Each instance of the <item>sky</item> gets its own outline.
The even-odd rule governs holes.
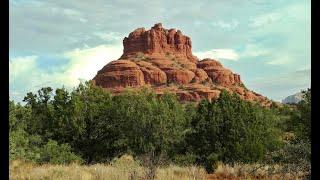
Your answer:
[[[311,0],[191,0],[187,1],[183,0],[135,0],[90,0],[9,0],[9,98],[21,102],[27,92],[35,92],[42,87],[49,86],[55,88],[64,87],[70,90],[75,87],[81,82],[92,79],[100,69],[110,61],[118,59],[123,52],[122,39],[137,28],[142,27],[149,29],[156,23],[161,22],[164,28],[174,28],[179,29],[186,35],[191,37],[193,54],[201,58],[211,58],[219,60],[226,67],[239,74],[246,87],[273,100],[280,101],[286,97],[311,86]]]

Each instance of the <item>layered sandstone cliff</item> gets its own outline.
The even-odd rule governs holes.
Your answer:
[[[167,30],[160,23],[154,25],[149,31],[143,28],[139,28],[129,34],[129,36],[124,38],[123,43],[124,49],[123,54],[120,58],[109,63],[102,68],[93,79],[96,85],[106,88],[117,94],[127,87],[138,88],[147,86],[153,88],[159,95],[166,91],[179,95],[181,101],[199,101],[204,98],[211,100],[218,97],[222,88],[230,92],[236,92],[242,98],[246,100],[259,102],[261,104],[267,106],[271,103],[268,99],[258,94],[247,89],[243,84],[239,75],[223,67],[221,63],[213,59],[206,59],[200,60],[192,54],[192,46],[191,39],[187,36],[183,35],[180,30],[171,29]]]

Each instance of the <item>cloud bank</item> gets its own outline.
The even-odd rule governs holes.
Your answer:
[[[41,58],[35,55],[34,56],[16,57],[11,59],[9,63],[9,75],[10,97],[17,101],[21,101],[27,92],[33,92],[45,86],[50,86],[55,88],[63,86],[70,89],[78,85],[81,80],[89,80],[93,78],[98,70],[99,70],[110,61],[118,59],[122,53],[122,45],[118,44],[113,46],[100,45],[96,47],[80,49],[74,49],[74,50],[65,52],[58,61],[67,61],[63,64],[55,67],[49,71],[38,65],[41,60]]]
[[[11,97],[19,99],[27,92],[43,85],[49,85],[57,87],[64,85],[71,86],[79,83],[78,78],[91,79],[99,69],[111,60],[118,58],[122,52],[122,39],[130,32],[139,27],[149,28],[154,24],[160,22],[167,28],[175,28],[192,38],[192,46],[194,54],[201,58],[211,58],[221,60],[223,65],[240,74],[244,82],[248,82],[247,87],[275,99],[279,99],[279,94],[286,96],[292,94],[292,90],[309,86],[305,83],[310,81],[309,75],[301,79],[299,73],[288,74],[298,71],[302,67],[309,68],[311,64],[311,34],[311,1],[291,0],[270,1],[266,0],[214,0],[191,1],[177,0],[152,1],[146,0],[132,1],[126,0],[108,1],[102,0],[88,1],[68,0],[48,0],[44,1],[36,0],[9,0],[9,11],[10,81],[9,88]],[[284,79],[280,76],[288,76],[287,80],[276,81],[273,79]],[[281,93],[279,89],[270,87],[278,87],[283,86]],[[258,82],[265,82],[271,86],[266,86]],[[294,80],[300,78],[299,82]],[[290,87],[285,90],[285,86]]]

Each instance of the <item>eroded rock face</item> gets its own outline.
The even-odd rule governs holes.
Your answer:
[[[137,53],[141,52],[145,54],[161,54],[172,53],[184,57],[193,62],[194,62],[198,59],[192,55],[191,48],[192,48],[191,41],[189,37],[182,34],[183,33],[179,30],[172,29],[168,30],[163,28],[161,23],[159,23],[154,25],[151,29],[146,31],[144,28],[139,28],[129,34],[129,36],[124,38],[123,42],[124,48],[123,54],[121,58],[127,58]]]
[[[201,96],[196,92],[188,91],[180,91],[176,93],[178,96],[181,102],[182,101],[199,101],[201,100]]]
[[[171,92],[177,94],[181,101],[199,101],[204,98],[211,100],[218,98],[222,89],[232,92],[236,92],[242,98],[246,100],[259,102],[262,104],[270,104],[266,98],[258,94],[246,89],[241,81],[240,75],[234,73],[230,70],[223,67],[219,61],[207,58],[200,61],[198,58],[192,55],[192,47],[190,38],[182,34],[181,30],[169,29],[164,29],[160,23],[154,25],[149,31],[142,28],[137,29],[124,38],[123,43],[124,47],[123,54],[119,59],[111,62],[101,69],[93,79],[96,85],[106,88],[111,89],[113,93],[117,94],[124,90],[124,88],[131,87],[138,88],[144,86],[151,86],[159,96],[165,91]]]
[[[194,82],[195,83],[202,83],[207,81],[211,83],[212,83],[212,81],[208,76],[206,72],[202,69],[196,69],[195,73]]]
[[[125,87],[129,86],[132,87],[137,87],[142,86],[145,84],[143,72],[140,69],[135,63],[127,60],[116,60],[118,61],[113,61],[107,65],[101,70],[98,73],[94,79],[97,86],[100,86],[104,88]]]
[[[165,84],[167,82],[167,78],[166,73],[165,74],[162,70],[148,62],[142,61],[140,61],[136,63],[140,68],[140,69],[143,73],[144,77],[144,81],[146,84],[159,85]]]
[[[171,70],[168,70],[164,72],[167,74],[168,79],[168,83],[185,84],[189,84],[194,77],[196,75],[193,72],[185,69],[175,69]]]
[[[197,63],[197,67],[203,69],[211,79],[213,82],[224,86],[230,86],[240,84],[242,83],[238,74],[235,74],[231,71],[230,70],[223,67],[220,62],[217,61],[212,59],[205,59]]]

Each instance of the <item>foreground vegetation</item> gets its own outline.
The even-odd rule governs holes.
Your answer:
[[[260,164],[264,166],[280,165],[282,174],[296,172],[308,177],[310,173],[311,150],[310,145],[311,115],[311,90],[304,91],[305,99],[299,105],[291,107],[287,106],[279,107],[274,104],[272,108],[267,109],[255,104],[241,100],[237,95],[223,91],[218,99],[212,102],[204,100],[198,104],[180,104],[175,96],[171,94],[167,94],[157,97],[151,90],[130,91],[114,96],[100,88],[87,83],[69,92],[63,88],[59,88],[54,91],[49,87],[40,89],[37,94],[28,93],[24,100],[26,105],[17,104],[9,100],[10,155],[10,177],[15,177],[25,173],[30,175],[34,171],[31,169],[44,167],[51,169],[61,168],[58,173],[64,174],[77,169],[82,169],[83,173],[88,172],[90,177],[94,175],[93,167],[99,167],[104,173],[117,171],[113,164],[115,158],[120,157],[125,154],[132,155],[140,168],[145,169],[136,173],[147,171],[148,179],[158,178],[163,171],[174,173],[169,167],[181,168],[186,174],[190,173],[187,167],[195,167],[202,172],[202,167],[209,173],[218,173],[217,163],[222,162],[234,168],[239,164]],[[53,178],[55,170],[48,170],[46,175]],[[14,165],[14,163],[27,161],[26,166],[21,163]],[[86,165],[81,167],[75,164],[66,166],[71,163]],[[40,165],[49,163],[58,165]],[[22,169],[29,166],[33,168]]]
[[[67,165],[61,165],[43,164],[41,165],[33,163],[28,163],[16,160],[10,162],[10,179],[55,179],[78,180],[87,180],[91,179],[98,180],[107,180],[111,179],[122,180],[147,180],[151,179],[166,180],[171,179],[192,180],[215,179],[298,179],[304,176],[304,172],[287,172],[283,171],[283,166],[277,165],[269,166],[271,165],[251,164],[236,164],[233,166],[227,165],[220,163],[215,164],[216,169],[214,173],[208,174],[202,167],[194,166],[183,167],[175,165],[170,165],[161,167],[157,167],[154,178],[147,167],[142,166],[140,162],[127,155],[123,155],[122,157],[114,159],[111,163],[107,164],[80,165],[75,163]]]

